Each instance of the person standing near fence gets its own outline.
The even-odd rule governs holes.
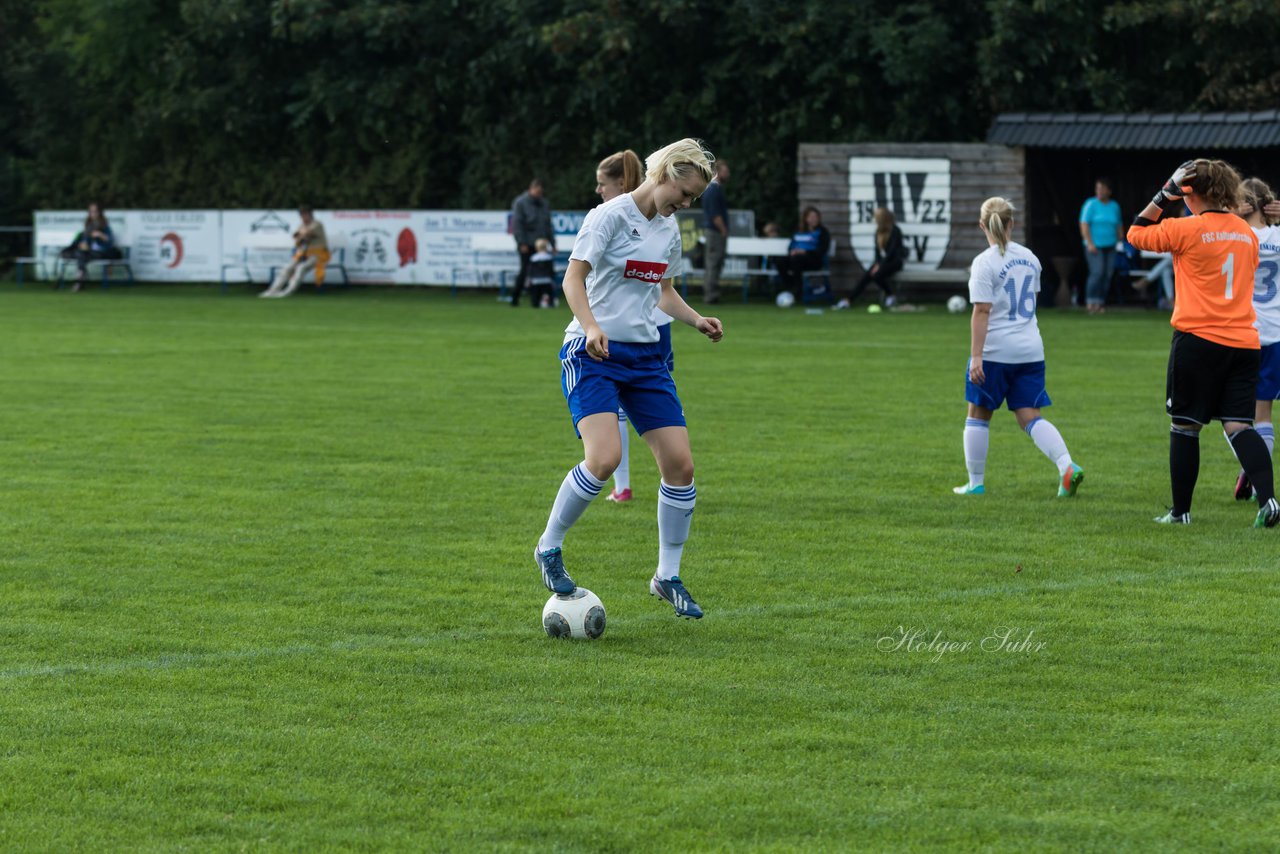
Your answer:
[[[717,160],[715,177],[707,187],[701,199],[705,245],[703,294],[705,304],[716,305],[720,296],[719,283],[725,261],[729,231],[729,211],[723,185],[729,180],[730,172],[728,164]]]
[[[531,256],[538,239],[549,240],[554,246],[554,234],[549,203],[545,197],[544,184],[536,177],[531,180],[527,190],[513,201],[511,216],[511,228],[519,255],[519,268],[511,300],[511,306],[518,306],[520,297],[527,283]]]
[[[1119,240],[1122,220],[1120,206],[1112,197],[1112,187],[1109,178],[1099,177],[1095,183],[1095,196],[1086,200],[1081,209],[1079,225],[1089,272],[1086,287],[1086,306],[1089,314],[1100,314],[1106,312],[1104,307],[1113,275],[1115,262],[1115,248]]]
[[[282,268],[269,288],[258,296],[269,298],[280,298],[289,296],[296,291],[307,273],[314,271],[317,283],[323,283],[324,269],[330,257],[324,225],[314,218],[314,211],[306,205],[299,208],[301,225],[292,235],[294,242],[294,253],[289,264]]]

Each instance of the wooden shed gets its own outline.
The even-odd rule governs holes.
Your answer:
[[[874,207],[885,206],[894,213],[911,252],[902,277],[952,270],[951,280],[959,280],[974,257],[988,246],[976,223],[982,200],[994,195],[1006,196],[1021,210],[1025,201],[1025,172],[1023,148],[979,143],[863,143],[859,144],[800,144],[797,172],[799,205],[817,207],[838,245],[831,269],[837,292],[851,287],[871,260]],[[1015,222],[1014,240],[1023,241],[1020,223]]]

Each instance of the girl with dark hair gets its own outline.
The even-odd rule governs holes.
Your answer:
[[[802,285],[802,276],[804,272],[823,269],[830,246],[830,233],[822,223],[821,214],[816,207],[810,206],[804,209],[796,232],[792,237],[787,256],[776,259],[773,263],[779,274],[780,289],[798,293]]]
[[[97,260],[119,259],[122,255],[115,243],[115,239],[106,217],[97,203],[90,203],[81,233],[77,237],[72,249],[78,267],[77,278],[70,288],[73,292],[81,289],[86,277],[87,263]]]

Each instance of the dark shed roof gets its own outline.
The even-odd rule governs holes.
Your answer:
[[[1095,113],[1002,113],[995,118],[987,136],[987,143],[1036,147],[1109,149],[1228,149],[1280,147],[1280,109],[1252,112],[1099,114]]]

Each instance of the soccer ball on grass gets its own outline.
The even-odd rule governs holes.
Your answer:
[[[544,630],[550,637],[583,639],[597,639],[604,633],[606,622],[605,609],[599,597],[585,588],[579,587],[569,594],[553,594],[544,607],[542,617]]]
[[[951,313],[960,313],[964,311],[967,306],[967,301],[962,295],[954,295],[948,299],[946,304],[947,310]]]
[[[775,302],[779,308],[787,308],[792,307],[795,303],[795,295],[789,291],[782,291],[777,294]]]

